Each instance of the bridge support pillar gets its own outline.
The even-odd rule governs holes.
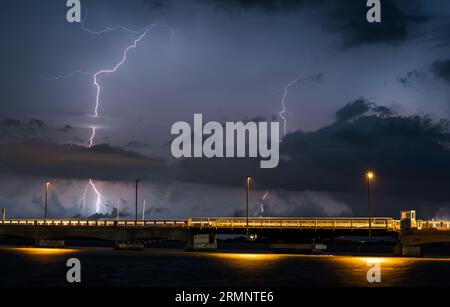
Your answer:
[[[116,241],[115,244],[115,249],[118,250],[143,250],[144,248],[144,244],[141,242],[122,242]]]
[[[35,241],[35,245],[36,247],[45,248],[61,248],[65,247],[65,241],[63,240],[37,240]]]
[[[216,238],[214,234],[189,234],[188,236],[188,240],[186,246],[186,250],[189,251],[212,251],[217,250],[217,242]]]
[[[394,254],[395,256],[404,257],[423,257],[423,251],[422,247],[418,246],[403,246],[403,245],[399,243],[398,242],[394,248]]]

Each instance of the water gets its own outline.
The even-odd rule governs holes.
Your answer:
[[[2,246],[0,250],[0,286],[12,287],[45,286],[66,286],[67,259],[74,257],[80,259],[82,266],[82,286],[145,287],[289,287],[344,286],[450,286],[450,258],[422,258],[418,259],[386,257],[311,255],[293,255],[275,254],[264,250],[241,252],[188,253],[180,249],[166,248],[147,249],[143,251],[117,251],[107,247],[81,247],[61,249],[41,249],[12,246]],[[382,282],[376,285],[367,283],[366,274],[369,269],[368,262],[381,264]]]

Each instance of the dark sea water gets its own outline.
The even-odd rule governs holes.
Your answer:
[[[236,246],[226,246],[220,251],[210,253],[186,252],[179,246],[147,249],[143,251],[118,251],[108,247],[69,247],[62,249],[39,249],[32,247],[8,246],[0,246],[0,263],[1,267],[0,287],[23,287],[70,286],[66,281],[66,261],[70,258],[77,258],[81,261],[82,271],[82,286],[91,287],[103,286],[124,287],[273,287],[359,286],[363,287],[398,286],[450,286],[450,258],[435,257],[419,258],[397,258],[386,255],[373,256],[315,255],[275,254],[265,247],[244,251],[233,250]],[[368,263],[380,263],[382,283],[370,284],[367,280]]]

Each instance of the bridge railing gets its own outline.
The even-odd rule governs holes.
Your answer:
[[[0,226],[43,226],[66,227],[186,227],[186,220],[165,220],[143,221],[129,221],[121,220],[123,221],[111,220],[100,220],[96,221],[92,220],[21,220],[18,219],[14,220],[0,220]]]
[[[189,227],[202,228],[228,228],[232,229],[243,228],[270,228],[293,229],[369,229],[369,218],[303,218],[299,219],[285,218],[249,218],[247,227],[247,218],[198,218],[196,219],[190,219],[188,223]],[[396,226],[395,220],[391,218],[373,218],[371,221],[371,227],[374,229],[383,229],[394,230]]]
[[[423,221],[419,220],[418,222],[417,220],[418,229],[450,229],[450,221],[440,220],[442,221],[433,220],[427,221]]]

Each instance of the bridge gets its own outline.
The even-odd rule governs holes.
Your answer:
[[[276,242],[300,242],[317,238],[333,238],[341,236],[367,236],[370,231],[373,236],[389,236],[397,238],[396,255],[421,255],[422,246],[435,243],[450,243],[450,221],[432,221],[416,220],[414,211],[404,211],[400,221],[390,217],[358,218],[236,218],[227,217],[207,218],[191,218],[183,220],[154,220],[150,221],[108,220],[67,220],[63,219],[45,220],[14,219],[10,220],[0,220],[0,236],[34,239],[38,246],[51,246],[57,242],[62,245],[61,241],[74,238],[81,239],[98,239],[116,242],[116,248],[138,248],[143,247],[143,243],[156,239],[166,239],[186,242],[188,249],[200,250],[205,249],[216,249],[215,235],[222,234],[248,234],[253,236],[267,237]]]

